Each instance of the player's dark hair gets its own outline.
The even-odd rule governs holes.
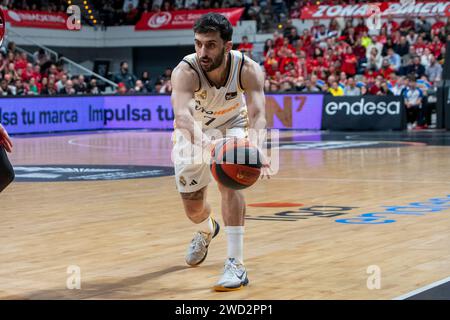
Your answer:
[[[219,32],[222,40],[227,41],[231,41],[233,32],[232,26],[228,19],[224,16],[220,14],[214,13],[209,13],[200,17],[195,23],[193,29],[194,33],[198,33],[202,34],[212,32]]]

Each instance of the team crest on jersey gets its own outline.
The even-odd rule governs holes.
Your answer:
[[[203,91],[197,94],[197,96],[198,98],[203,100],[207,99],[207,92],[208,91],[204,90]]]
[[[226,93],[225,98],[227,100],[231,100],[237,97],[237,92],[228,92],[230,93]]]
[[[185,176],[180,176],[179,180],[180,184],[182,184],[184,187],[186,185],[186,181],[184,177]]]

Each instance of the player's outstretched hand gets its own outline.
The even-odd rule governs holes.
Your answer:
[[[273,174],[273,171],[271,167],[270,159],[261,151],[260,150],[261,162],[262,164],[260,178],[261,176],[261,179],[267,178],[265,179],[270,179]]]

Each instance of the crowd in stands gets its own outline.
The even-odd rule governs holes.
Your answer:
[[[51,58],[44,50],[40,49],[34,53],[32,58],[27,55],[27,53],[17,50],[14,42],[9,42],[7,46],[0,49],[0,96],[14,95],[18,96],[31,95],[59,95],[80,94],[101,94],[95,78],[87,80],[83,75],[70,75],[64,69],[63,63],[59,60],[57,61]]]
[[[266,91],[279,92],[321,92],[335,96],[388,95],[404,95],[408,111],[408,119],[420,118],[418,126],[423,126],[424,116],[418,114],[417,105],[422,106],[433,102],[433,97],[427,94],[441,80],[446,48],[445,44],[450,33],[450,20],[442,21],[438,19],[416,18],[407,18],[402,21],[396,21],[389,16],[378,31],[369,30],[364,19],[343,20],[331,19],[328,24],[322,24],[316,19],[312,27],[299,30],[289,22],[282,30],[274,32],[273,37],[265,42],[263,63],[266,76],[265,87]]]
[[[64,69],[64,64],[59,60],[55,60],[48,54],[44,50],[40,49],[34,53],[33,57],[29,57],[27,53],[18,51],[14,42],[9,42],[7,46],[0,49],[0,96],[5,96],[12,95],[16,96],[33,95],[66,95],[89,94],[101,94],[103,90],[99,87],[98,80],[94,77],[90,78],[83,75],[72,75]],[[124,60],[120,65],[120,71],[113,75],[111,80],[118,84],[116,91],[118,94],[133,93],[171,93],[172,90],[170,80],[172,69],[168,67],[163,74],[155,79],[152,79],[148,71],[144,71],[139,79],[128,70],[128,63]]]

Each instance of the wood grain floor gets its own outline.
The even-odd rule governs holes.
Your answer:
[[[391,299],[450,275],[450,209],[422,215],[397,215],[395,223],[376,225],[357,225],[336,223],[337,217],[312,217],[274,220],[278,213],[295,209],[280,207],[248,207],[247,212],[251,219],[246,220],[245,259],[251,285],[241,291],[229,293],[214,293],[212,287],[221,275],[226,249],[226,237],[223,231],[211,244],[207,260],[199,268],[188,268],[184,262],[184,254],[195,228],[185,217],[172,175],[158,178],[109,181],[65,182],[16,182],[0,195],[1,218],[0,231],[0,299]],[[280,150],[280,172],[269,181],[261,181],[245,192],[247,203],[276,202],[302,203],[306,207],[353,207],[342,217],[351,218],[364,213],[377,212],[390,205],[400,206],[433,198],[442,198],[450,194],[450,147],[417,145],[404,147],[327,150]],[[73,164],[97,164],[170,165],[170,132],[134,132],[128,131],[42,137],[12,138],[16,148],[10,159],[14,165]],[[81,273],[81,289],[67,290],[68,266],[79,266]],[[367,267],[376,265],[381,273],[381,288],[372,290],[367,287]],[[219,194],[215,185],[210,185],[209,199],[216,216],[221,222]],[[285,137],[308,133],[282,132]]]

